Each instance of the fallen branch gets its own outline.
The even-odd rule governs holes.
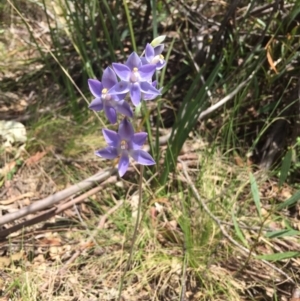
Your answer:
[[[104,181],[106,179],[110,176],[116,173],[117,169],[113,168],[108,170],[107,170],[94,175],[91,177],[84,180],[83,181],[45,198],[45,199],[36,202],[15,212],[7,214],[1,217],[0,226],[10,222],[16,221],[15,220],[38,211],[46,209],[63,200],[77,193],[87,189],[94,185],[95,183]]]
[[[1,240],[7,237],[8,235],[13,233],[21,229],[47,220],[54,216],[71,207],[76,204],[80,203],[88,197],[92,196],[93,195],[103,188],[102,186],[98,186],[77,197],[66,203],[64,203],[57,207],[52,208],[45,212],[44,212],[33,218],[22,222],[7,229],[0,231],[0,240]]]

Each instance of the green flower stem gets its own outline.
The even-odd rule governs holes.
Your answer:
[[[126,267],[121,279],[119,288],[118,301],[121,301],[122,288],[123,288],[124,281],[126,274],[128,271],[130,267],[131,262],[134,249],[134,247],[137,237],[139,225],[140,217],[141,213],[142,201],[142,190],[143,178],[144,166],[142,165],[140,165],[140,171],[139,190],[138,208],[135,226],[133,234],[132,241],[129,254],[129,257],[126,264]]]

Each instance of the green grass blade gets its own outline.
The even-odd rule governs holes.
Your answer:
[[[106,40],[106,42],[108,45],[110,56],[110,57],[112,61],[116,61],[115,51],[114,48],[110,33],[109,32],[107,25],[107,21],[103,14],[103,13],[100,8],[99,13],[99,14],[101,25],[103,29]]]
[[[125,11],[127,19],[127,22],[129,27],[130,35],[132,43],[132,47],[134,51],[137,51],[135,39],[135,35],[134,33],[132,21],[130,16],[129,9],[127,3],[127,1],[125,0],[123,0],[123,4]]]
[[[248,249],[249,247],[248,243],[243,234],[240,228],[236,219],[236,215],[235,217],[234,212],[232,212],[232,219],[234,226],[235,232],[237,236],[244,245],[244,247],[245,245]]]
[[[108,17],[113,28],[113,45],[117,46],[120,51],[125,58],[124,46],[123,48],[121,36],[119,33],[118,25],[118,21],[116,17],[116,13],[112,12],[106,0],[103,0],[103,4],[105,7],[107,13],[107,17]]]
[[[281,187],[286,180],[288,176],[289,171],[290,171],[292,159],[292,149],[289,149],[286,154],[284,158],[282,163],[280,175],[279,180],[279,187]]]
[[[252,173],[250,173],[250,179],[251,191],[253,198],[258,214],[261,220],[262,217],[261,210],[261,204],[260,199],[259,192],[258,188],[257,183]]]
[[[265,236],[269,238],[277,238],[286,237],[290,237],[298,235],[300,235],[300,231],[299,231],[292,229],[283,229],[285,230],[280,230],[266,233]]]
[[[260,259],[266,260],[268,261],[272,261],[274,262],[283,260],[291,258],[295,258],[300,256],[300,252],[296,251],[288,251],[290,252],[276,253],[272,254],[260,255],[255,256],[255,258]]]
[[[291,197],[283,203],[278,205],[277,207],[276,205],[276,209],[278,210],[282,210],[282,209],[290,207],[296,204],[300,199],[300,190],[298,191]]]
[[[157,15],[156,13],[157,9],[157,5],[156,0],[152,0],[151,2],[152,10],[152,21],[153,33],[153,37],[157,37],[158,33],[157,28],[158,27],[157,24]]]
[[[159,137],[160,121],[162,120],[161,113],[162,100],[160,97],[157,102],[157,116],[158,116],[156,124],[156,130],[155,149],[155,153],[153,153],[156,162],[159,162],[161,154],[160,150]],[[163,87],[164,80],[169,58],[173,48],[175,40],[175,38],[174,38],[171,43],[166,56],[165,58],[166,62],[166,67],[162,69],[160,76],[159,83],[159,87]],[[167,91],[167,89],[163,89],[166,91]]]
[[[204,70],[204,68],[198,73],[189,90],[184,100],[180,110],[178,114],[178,119],[175,123],[172,129],[172,132],[166,154],[164,164],[165,169],[164,170],[160,182],[164,185],[168,177],[169,173],[173,171],[176,165],[175,163],[179,154],[184,143],[188,137],[188,135],[195,125],[201,112],[201,110],[204,106],[208,96],[206,90],[211,88],[215,82],[222,62],[219,62],[211,73],[209,77],[206,82],[206,85],[203,85],[199,90],[199,84],[202,73]]]

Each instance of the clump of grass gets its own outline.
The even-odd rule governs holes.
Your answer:
[[[67,120],[62,117],[55,119],[53,118],[40,120],[28,134],[33,138],[28,146],[29,150],[34,150],[34,146],[39,147],[41,144],[45,147],[53,147],[55,152],[59,153],[66,157],[72,157],[77,158],[81,155],[89,155],[94,150],[104,144],[104,142],[100,135],[100,132],[97,126],[91,126],[88,124],[77,124],[70,120]]]

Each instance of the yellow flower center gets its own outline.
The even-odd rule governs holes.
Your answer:
[[[128,143],[124,140],[122,140],[120,144],[120,145],[121,150],[127,150],[128,148]]]
[[[130,79],[131,82],[134,83],[138,81],[139,81],[139,77],[138,68],[136,67],[134,67],[131,74]]]
[[[160,55],[155,56],[152,61],[151,63],[156,64],[159,62],[163,63],[161,62],[164,60],[164,56],[160,54]]]
[[[103,88],[102,91],[102,99],[106,101],[106,104],[111,104],[109,105],[113,106],[113,104],[114,103],[110,102],[112,98],[112,96],[108,94],[107,95],[108,90],[107,88]]]

